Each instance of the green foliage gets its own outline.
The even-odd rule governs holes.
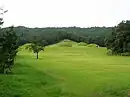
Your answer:
[[[0,28],[0,73],[6,73],[11,72],[11,69],[14,64],[14,62],[16,55],[18,51],[17,50],[18,47],[17,42],[17,37],[13,29],[13,27],[9,27],[5,29]],[[3,23],[3,19],[0,19],[0,25],[4,24]],[[1,10],[2,10],[4,14],[5,12],[7,12],[2,9],[0,9]]]
[[[126,53],[121,53],[121,56],[130,56],[130,53],[128,52],[124,52]]]
[[[113,55],[112,50],[107,50],[107,54],[108,56],[112,56]]]
[[[79,45],[77,46],[87,46],[87,43],[81,42],[77,44]]]
[[[29,48],[26,49],[33,50],[34,53],[37,53],[44,50],[43,46],[35,44],[31,44]]]
[[[123,53],[124,56],[126,54],[127,56],[127,53],[130,53],[130,21],[122,21],[122,22],[118,24],[118,26],[114,28],[112,33],[111,34],[106,40],[105,42],[106,44],[107,49],[111,49],[114,55],[115,54],[121,55]]]
[[[14,60],[18,51],[17,50],[18,47],[17,42],[17,36],[16,36],[14,31],[13,33],[13,27],[11,27],[9,28],[2,33],[4,34],[1,34],[0,39],[0,72],[3,73],[8,72],[10,69],[10,72],[13,64],[14,64]]]
[[[37,54],[37,60],[38,58],[38,54],[40,51],[44,51],[44,48],[47,42],[42,40],[39,40],[38,37],[35,36],[34,39],[31,44],[27,45],[26,48],[27,49],[31,51],[31,50],[35,53]]]
[[[17,35],[21,37],[20,42],[19,40],[19,45],[24,45],[22,44],[30,43],[30,42],[33,38],[33,36],[38,36],[40,40],[45,40],[47,41],[47,45],[55,44],[60,42],[61,41],[65,39],[67,39],[77,42],[84,42],[90,44],[95,43],[93,44],[98,44],[100,46],[105,46],[104,41],[105,37],[109,35],[112,31],[112,27],[96,27],[86,28],[74,27],[70,27],[54,28],[49,27],[47,28],[30,28],[19,26],[20,27],[15,27],[15,29],[14,29],[17,33]]]

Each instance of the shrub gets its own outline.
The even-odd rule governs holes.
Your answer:
[[[129,52],[121,53],[116,53],[114,52],[113,54],[112,50],[108,50],[107,53],[107,55],[112,56],[112,55],[123,56],[130,56],[130,53]]]
[[[112,50],[108,50],[107,53],[107,55],[112,56],[113,55]]]
[[[130,53],[128,52],[124,52],[126,53],[121,53],[121,56],[130,56]]]

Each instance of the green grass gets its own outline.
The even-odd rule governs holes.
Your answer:
[[[107,56],[106,54],[107,50],[104,48],[99,48],[80,46],[68,47],[50,46],[45,49],[45,51],[40,53],[39,58],[37,61],[33,53],[26,51],[20,51],[17,58],[16,63],[14,66],[12,75],[0,75],[0,97],[129,97],[128,94],[130,91],[130,57],[111,56]]]
[[[66,39],[60,42],[53,46],[55,46],[68,47],[71,47],[77,45],[79,43]]]

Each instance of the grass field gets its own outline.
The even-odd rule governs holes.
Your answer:
[[[40,53],[39,58],[37,61],[33,53],[27,51],[23,51],[19,52],[16,62],[16,63],[13,69],[13,74],[7,75],[0,75],[0,97],[129,97],[130,87],[130,57],[111,56],[107,56],[106,53],[106,49],[104,48],[98,48],[81,46],[69,47],[50,46],[45,49],[45,51]]]

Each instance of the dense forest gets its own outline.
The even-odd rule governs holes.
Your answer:
[[[19,27],[15,27],[14,30],[18,36],[20,36],[19,46],[20,45],[22,45],[26,43],[31,42],[31,41],[35,35],[36,36],[38,37],[42,40],[46,40],[48,44],[46,45],[54,44],[64,39],[68,39],[78,42],[85,42],[89,44],[92,43],[98,44],[100,46],[105,46],[105,45],[104,41],[107,36],[112,32],[112,27],[92,27],[88,28],[72,27],[64,27],[58,28],[54,27],[56,28],[51,27],[45,28],[29,28],[22,26],[17,26]]]

